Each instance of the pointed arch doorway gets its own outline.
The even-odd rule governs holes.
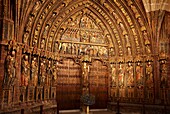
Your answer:
[[[89,76],[90,94],[94,95],[96,99],[95,98],[96,103],[92,106],[89,108],[100,109],[107,108],[108,76],[108,68],[103,63],[103,61],[108,59],[109,54],[108,53],[108,39],[101,28],[97,23],[96,25],[96,20],[93,18],[96,18],[96,15],[92,14],[90,10],[85,8],[79,11],[74,14],[64,22],[63,23],[60,28],[60,31],[57,37],[58,38],[59,47],[58,45],[60,55],[64,58],[62,62],[59,66],[58,83],[58,90],[57,92],[58,96],[57,100],[59,104],[59,109],[63,110],[70,109],[80,109],[81,105],[80,101],[80,97],[82,94],[81,82],[82,78],[81,60],[82,56],[87,55],[92,59],[90,67]],[[73,60],[72,60],[68,58],[73,58]],[[77,65],[75,68],[73,67]]]
[[[128,67],[128,63],[131,63],[134,69],[136,66],[136,62],[140,62],[145,67],[145,63],[151,61],[153,65],[152,51],[152,47],[151,36],[148,25],[145,21],[145,17],[144,12],[142,13],[139,9],[136,1],[126,0],[126,2],[122,0],[118,1],[118,0],[48,0],[37,0],[31,3],[23,18],[27,17],[23,22],[25,23],[21,28],[24,34],[23,35],[21,31],[22,38],[24,44],[24,48],[29,46],[29,49],[24,50],[23,53],[24,55],[25,51],[31,55],[31,58],[35,56],[38,57],[37,63],[42,61],[38,61],[44,58],[48,60],[52,60],[53,65],[57,61],[56,56],[62,59],[61,66],[58,66],[61,71],[58,72],[58,83],[57,92],[56,92],[58,96],[57,100],[62,107],[59,109],[70,109],[79,108],[79,104],[74,107],[69,104],[78,103],[81,101],[75,99],[71,99],[68,97],[76,96],[75,93],[81,95],[80,89],[81,72],[79,63],[76,62],[81,60],[80,59],[82,55],[89,55],[92,59],[92,64],[91,68],[93,69],[93,64],[95,67],[95,73],[90,75],[90,88],[94,95],[99,95],[98,91],[103,90],[98,86],[101,85],[97,82],[92,82],[98,78],[102,78],[98,74],[101,65],[100,62],[94,62],[97,60],[102,61],[101,64],[105,61],[112,63],[115,68],[120,68],[121,74],[122,76],[126,76],[124,68]],[[119,86],[119,84],[116,76],[112,88],[109,84],[108,98],[115,102],[117,97],[122,92],[122,101],[126,101],[125,97],[128,93],[126,92],[133,92],[132,98],[133,100],[133,96],[138,96],[140,98],[142,97],[137,95],[139,90],[142,94],[145,90],[136,86],[132,88],[128,89],[128,85],[126,83],[121,84],[122,90],[120,93],[117,91]],[[147,94],[154,93],[154,88],[151,88]],[[100,106],[96,104],[93,108],[99,108],[104,106]],[[95,98],[103,98],[107,101],[103,95]],[[73,88],[76,88],[75,91],[69,91]],[[75,74],[70,73],[72,72],[77,72]],[[109,77],[107,74],[106,81]],[[108,90],[104,86],[104,90]],[[155,97],[152,97],[153,102]],[[78,85],[77,88],[74,86]],[[100,103],[103,104],[102,100]],[[71,70],[76,69],[75,71]],[[62,100],[65,99],[65,102]],[[107,69],[107,73],[109,69]]]

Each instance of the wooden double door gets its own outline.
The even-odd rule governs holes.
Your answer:
[[[75,63],[72,59],[67,59],[62,62],[62,64],[58,64],[58,74],[57,93],[57,99],[59,107],[59,110],[65,110],[80,109],[80,99],[82,90],[81,89],[81,67],[80,65]],[[91,64],[90,69],[89,82],[90,80],[90,94],[93,94],[95,97],[95,104],[90,107],[90,108],[97,109],[102,109],[107,107],[108,91],[108,71],[107,67],[103,65],[101,61],[97,61],[97,60]]]

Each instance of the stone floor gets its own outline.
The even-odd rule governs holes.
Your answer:
[[[110,111],[105,109],[103,110],[90,110],[90,113],[87,114],[116,114],[116,112]],[[59,114],[86,114],[88,113],[83,113],[78,110],[69,110],[71,111],[68,110],[66,111],[60,111]],[[139,113],[120,113],[123,114],[141,114]]]

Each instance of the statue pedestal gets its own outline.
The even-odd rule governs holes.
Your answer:
[[[83,112],[82,110],[81,114],[93,114],[91,111],[90,113],[89,106],[85,106],[87,105],[83,106]]]

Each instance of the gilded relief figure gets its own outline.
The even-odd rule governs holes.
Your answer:
[[[65,54],[66,53],[68,44],[66,43],[62,43],[62,45],[61,50],[60,50],[62,54]]]
[[[29,33],[27,32],[26,31],[23,37],[23,43],[26,44],[28,43]]]
[[[36,1],[31,14],[35,16],[40,7],[41,3],[40,1]]]
[[[33,48],[34,47],[37,47],[38,40],[35,36],[32,43]]]
[[[144,43],[146,45],[150,45],[150,43],[147,32],[145,31],[147,30],[143,31]]]
[[[72,44],[72,54],[77,55],[78,55],[78,49],[77,44]]]
[[[161,80],[160,78],[161,82],[161,87],[166,87],[167,85],[167,77],[168,71],[167,66],[165,61],[161,61],[160,70],[160,74]]]
[[[88,37],[89,32],[87,31],[81,31],[80,37],[81,35],[81,41],[84,42],[89,42],[89,35]]]
[[[16,77],[16,71],[17,63],[15,57],[16,53],[13,49],[12,52],[8,54],[5,61],[6,63],[5,62],[6,66],[5,64],[6,69],[5,67],[6,71],[5,72],[4,85],[9,86],[13,85],[15,77]]]
[[[146,84],[148,88],[152,88],[153,86],[153,71],[152,64],[149,60],[149,62],[147,62],[146,69]]]
[[[138,87],[144,86],[143,85],[143,67],[140,62],[137,62],[137,65],[135,71],[136,69],[136,82]]]
[[[115,55],[115,51],[113,47],[112,46],[109,50],[109,56],[111,56],[111,57]]]
[[[111,86],[114,87],[116,86],[116,68],[115,64],[111,64]]]
[[[22,59],[22,63],[21,70],[22,70],[21,77],[21,86],[28,86],[30,78],[29,72],[30,68],[30,65],[28,59],[28,55],[24,55]]]
[[[147,55],[148,54],[152,53],[151,52],[151,48],[150,45],[146,45],[145,47]]]
[[[28,19],[28,21],[26,25],[26,31],[29,32],[31,31],[33,20],[34,18],[31,14]]]
[[[121,63],[119,64],[118,75],[118,83],[120,87],[123,87],[124,85],[124,71],[123,64]]]
[[[87,28],[88,26],[88,18],[87,17],[83,17],[82,19],[81,17],[80,23],[80,27],[83,28]]]
[[[54,44],[54,49],[53,50],[54,52],[58,52],[59,45],[57,40]]]
[[[131,87],[134,86],[134,77],[133,66],[131,62],[128,62],[128,67],[127,65],[126,70],[127,78],[126,76],[127,80],[127,86]]]
[[[71,53],[72,49],[71,51],[72,47],[71,43],[68,43],[66,48],[66,52],[67,54],[71,54]]]
[[[37,58],[35,57],[33,57],[31,64],[31,77],[33,86],[37,86],[38,80],[38,67]]]
[[[44,37],[41,41],[40,48],[43,49],[45,48],[45,41]]]

